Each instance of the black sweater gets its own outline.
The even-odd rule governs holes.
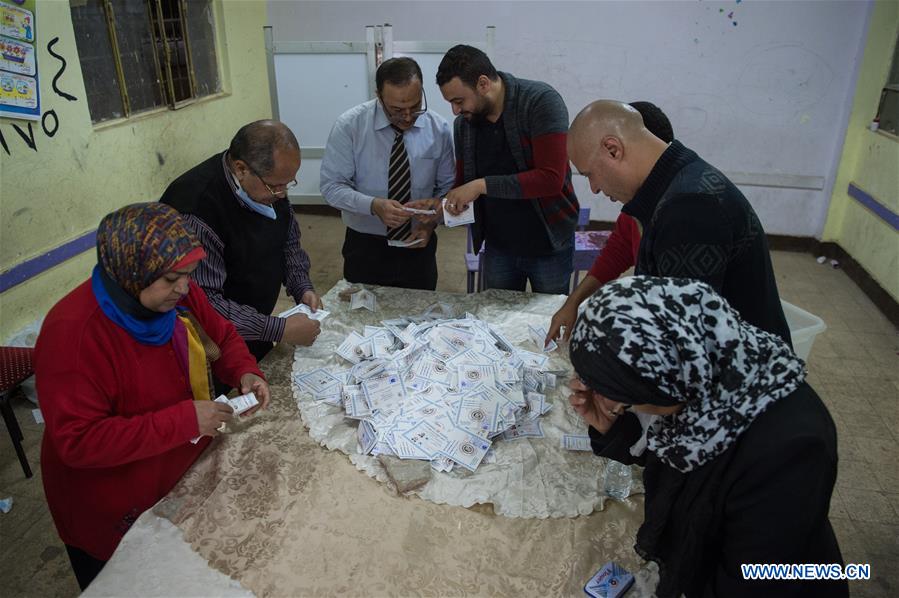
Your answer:
[[[591,427],[589,431],[595,454],[622,462],[644,464],[645,520],[637,535],[636,549],[642,556],[660,563],[660,582],[656,592],[660,598],[685,594],[689,598],[700,596],[740,597],[761,596],[848,597],[847,582],[797,581],[747,581],[742,578],[740,564],[842,563],[841,553],[828,518],[830,500],[837,473],[837,446],[835,426],[826,408],[811,387],[804,383],[796,391],[776,402],[763,412],[726,452],[692,472],[680,473],[647,452],[635,459],[628,450],[640,437],[642,429],[636,417],[628,412],[604,436]]]
[[[216,154],[180,176],[166,189],[160,201],[170,205],[182,213],[194,215],[204,222],[222,242],[224,266],[227,274],[222,292],[226,298],[251,307],[263,314],[270,314],[276,304],[285,275],[284,249],[288,237],[290,221],[294,218],[288,201],[277,201],[273,205],[278,219],[273,220],[243,208],[235,196],[225,176],[221,154]]]
[[[643,228],[635,274],[695,279],[708,283],[736,309],[744,320],[761,329],[778,335],[791,344],[790,332],[780,301],[765,233],[752,207],[740,191],[720,172],[675,139],[661,156],[633,199],[622,208],[623,212],[639,220]]]

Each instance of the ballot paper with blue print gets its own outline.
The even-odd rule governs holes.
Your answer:
[[[457,467],[473,472],[484,462],[490,462],[494,443],[544,437],[540,418],[552,408],[543,391],[556,387],[557,372],[548,371],[548,356],[516,348],[497,329],[470,314],[455,319],[450,305],[438,302],[419,316],[396,318],[350,332],[336,350],[343,363],[337,367],[316,369],[294,374],[295,387],[315,400],[341,405],[347,418],[358,420],[357,435],[359,453],[429,461],[434,469],[447,472]]]

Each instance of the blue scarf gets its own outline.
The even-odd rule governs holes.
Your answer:
[[[98,264],[93,270],[91,282],[93,292],[101,309],[108,318],[125,330],[139,343],[155,346],[166,344],[172,337],[176,320],[176,310],[160,313],[152,312],[144,307],[135,299],[126,293],[109,277],[107,277]]]

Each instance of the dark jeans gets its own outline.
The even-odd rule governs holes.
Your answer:
[[[484,289],[492,288],[510,290],[524,291],[529,280],[533,292],[551,294],[569,294],[573,268],[572,264],[574,249],[573,245],[548,255],[528,257],[506,253],[491,247],[488,242],[485,247],[484,260]]]
[[[344,262],[343,276],[348,282],[416,289],[435,290],[438,276],[436,261],[437,234],[432,234],[427,246],[420,249],[391,247],[387,245],[386,237],[356,232],[348,226],[342,251]]]
[[[83,550],[73,546],[65,544],[66,549],[77,581],[81,590],[84,591],[104,567],[107,561],[100,560],[93,557]]]

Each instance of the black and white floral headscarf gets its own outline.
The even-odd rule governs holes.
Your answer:
[[[682,472],[690,472],[724,452],[770,404],[792,393],[805,380],[804,364],[781,338],[748,324],[707,284],[687,279],[634,276],[607,283],[588,302],[574,329],[570,347],[571,363],[586,385],[609,399],[627,404],[685,405],[676,415],[655,418],[647,432],[648,447],[661,461]]]

